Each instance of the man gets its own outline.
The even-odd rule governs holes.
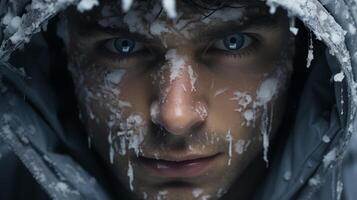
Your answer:
[[[75,98],[58,99],[59,107],[52,109],[50,97],[41,95],[47,88],[41,88],[44,82],[51,82],[59,98],[64,90],[72,90],[61,85],[61,75],[49,81],[43,79],[36,68],[26,66],[27,71],[33,79],[33,90],[25,92],[18,80],[4,67],[5,82],[10,82],[28,96],[41,115],[29,122],[18,117],[14,111],[5,109],[3,114],[2,139],[11,147],[51,198],[66,199],[88,198],[161,199],[292,199],[298,198],[335,199],[340,197],[342,188],[339,170],[341,156],[344,151],[354,113],[351,65],[344,46],[343,31],[318,2],[313,1],[303,10],[303,2],[255,1],[222,1],[218,2],[184,1],[175,2],[137,1],[130,5],[130,0],[122,3],[110,1],[81,1],[77,6],[67,9],[61,16],[57,30],[64,43],[68,61],[64,66],[68,67],[74,82]],[[290,18],[284,9],[275,9],[280,5],[296,15],[326,44],[317,43],[313,54],[313,39],[306,39],[303,27],[294,27],[295,18]],[[14,16],[6,25],[5,35],[15,47],[21,33]],[[73,121],[74,113],[65,102],[74,100],[78,101],[79,121]],[[56,54],[49,58],[52,69],[62,64],[63,55]],[[83,146],[83,136],[78,128],[82,125],[88,140],[90,151]],[[20,109],[23,104],[19,99],[3,103]],[[51,130],[45,125],[32,126],[38,122],[38,117],[43,117],[50,126]],[[301,42],[311,46],[307,56],[303,54],[308,50],[298,48]],[[6,99],[13,99],[12,89],[4,89]],[[51,50],[54,46],[53,35],[46,35]],[[336,57],[323,54],[326,45]],[[29,108],[25,104],[19,113],[32,113]],[[11,63],[22,64],[14,58],[26,56],[14,54]],[[305,17],[320,14],[321,20]],[[33,10],[44,7],[33,3]],[[306,63],[311,70],[306,69],[305,56],[310,59]],[[335,82],[330,84],[331,76]],[[315,58],[311,64],[312,54]],[[20,139],[14,139],[13,134]]]
[[[257,177],[250,175],[241,178],[243,173],[261,174],[265,167],[260,153],[264,142],[266,146],[264,158],[268,164],[267,154],[269,142],[268,136],[273,134],[281,123],[286,96],[285,92],[292,69],[292,44],[289,29],[288,17],[281,11],[271,16],[263,2],[232,5],[223,5],[209,16],[204,17],[210,12],[195,14],[196,7],[183,2],[177,4],[180,18],[171,19],[164,13],[158,13],[161,2],[140,2],[126,13],[121,12],[121,7],[115,2],[109,1],[81,16],[76,9],[67,15],[69,34],[67,48],[70,69],[74,77],[80,109],[87,132],[94,147],[109,166],[120,183],[139,197],[153,198],[161,195],[171,199],[194,199],[199,197],[218,198],[236,181],[237,188],[244,186],[245,190],[239,190],[236,195],[249,200],[262,176]],[[254,159],[258,162],[250,166]],[[242,8],[232,8],[227,6],[234,6]]]

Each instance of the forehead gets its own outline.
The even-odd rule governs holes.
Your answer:
[[[103,0],[99,6],[90,11],[73,18],[80,19],[82,23],[95,23],[98,25],[105,27],[119,27],[127,25],[140,25],[137,23],[141,22],[141,25],[146,24],[151,24],[159,20],[164,21],[169,24],[177,24],[181,21],[181,26],[185,26],[183,20],[189,20],[197,22],[202,22],[208,24],[208,23],[217,21],[224,22],[231,20],[235,20],[247,18],[249,15],[264,14],[268,14],[268,10],[264,2],[260,1],[246,1],[242,0],[234,1],[221,1],[189,0],[177,1],[176,9],[177,11],[177,17],[174,19],[170,19],[164,9],[163,9],[161,1],[151,1],[135,0],[129,12],[123,12],[120,1]],[[75,11],[73,14],[78,15],[79,13]]]
[[[264,2],[260,1],[206,1],[208,2],[189,0],[177,1],[176,9],[177,13],[177,17],[173,19],[167,15],[162,5],[161,1],[147,1],[135,0],[129,12],[123,12],[120,1],[103,0],[99,6],[88,12],[81,14],[76,9],[69,10],[70,16],[70,21],[72,33],[75,33],[82,38],[88,37],[93,38],[103,34],[107,35],[124,36],[141,41],[149,42],[159,44],[167,47],[170,42],[174,44],[183,44],[188,42],[201,43],[205,43],[219,37],[249,28],[270,30],[277,27],[286,28],[287,20],[286,13],[280,9],[273,15],[271,15],[268,8]],[[208,3],[210,2],[221,2],[219,3]],[[156,42],[160,39],[160,43]]]

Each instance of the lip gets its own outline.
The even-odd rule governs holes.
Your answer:
[[[205,156],[201,155],[188,155],[180,157],[174,156],[161,156],[157,158],[149,156],[139,156],[139,163],[150,173],[155,176],[171,178],[189,177],[193,177],[201,175],[207,171],[210,167],[213,162],[219,155],[218,152],[217,154]]]

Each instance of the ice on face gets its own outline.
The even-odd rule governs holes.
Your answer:
[[[188,72],[190,80],[191,86],[191,91],[195,91],[196,90],[195,85],[195,84],[197,80],[197,75],[192,68],[192,67],[190,64],[188,67]]]
[[[273,115],[272,117],[273,112],[273,108],[269,113],[267,104],[265,104],[263,108],[261,119],[261,124],[260,128],[261,134],[263,141],[263,159],[266,163],[267,168],[269,164],[268,157],[268,152],[270,141],[270,135],[272,124]]]
[[[244,119],[246,120],[246,124],[247,126],[251,126],[253,123],[255,119],[255,112],[253,110],[249,109],[250,110],[246,110],[243,114]]]
[[[244,153],[247,149],[251,142],[252,141],[246,141],[241,139],[237,141],[235,145],[235,149],[236,153],[240,154],[240,155]]]
[[[160,20],[156,20],[158,21],[154,21],[151,25],[150,23],[150,34],[151,34],[155,36],[161,36],[161,34],[165,33],[170,32],[170,30],[163,21]]]
[[[176,10],[176,1],[174,0],[162,0],[162,4],[165,11],[170,18],[176,18],[177,15]]]
[[[199,188],[195,188],[192,192],[192,194],[194,198],[198,198],[203,192],[203,189]]]
[[[223,88],[218,90],[217,90],[214,95],[216,97],[224,93],[229,89],[227,88]]]
[[[272,101],[273,96],[277,93],[278,89],[278,84],[279,82],[277,78],[269,78],[265,80],[261,83],[261,84],[257,91],[257,102],[258,106],[261,106],[267,104],[271,99]]]
[[[129,186],[131,191],[135,190],[134,189],[133,184],[134,177],[134,174],[131,162],[130,163],[130,159],[128,162],[128,169],[127,173],[129,180]]]
[[[130,12],[126,13],[123,19],[122,19],[124,23],[128,26],[130,32],[136,32],[145,35],[147,35],[147,32],[145,28],[146,27],[143,18],[140,16],[142,16],[142,12],[135,10],[131,10]]]
[[[227,134],[226,137],[226,141],[228,141],[228,155],[229,157],[228,162],[228,166],[231,165],[232,153],[232,145],[233,139],[231,134],[231,130],[229,129]]]
[[[195,108],[195,112],[197,113],[201,120],[203,120],[207,118],[208,114],[207,108],[200,102],[198,102]]]
[[[125,70],[121,69],[116,69],[112,71],[107,74],[106,74],[105,78],[105,82],[108,84],[116,85],[119,84],[123,77],[125,73]]]
[[[244,108],[245,110],[249,104],[252,103],[253,99],[252,98],[249,94],[243,92],[237,91],[235,92],[234,93],[234,98],[233,96],[232,100],[236,100],[239,106],[239,109],[238,107],[237,111],[242,112]]]
[[[152,122],[156,124],[157,123],[159,122],[159,118],[160,110],[158,102],[155,102],[151,105],[150,110],[150,115]]]
[[[157,198],[155,199],[160,200],[166,200],[167,199],[168,191],[166,190],[162,190],[164,191],[159,191],[157,195]]]
[[[170,66],[170,79],[171,83],[173,81],[181,75],[183,68],[185,64],[185,59],[184,61],[183,57],[177,55],[177,53],[176,49],[171,49],[166,53],[165,57],[167,61]]]

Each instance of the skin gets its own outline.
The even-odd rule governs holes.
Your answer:
[[[194,7],[179,2],[176,9],[185,16],[172,21],[162,13],[158,18],[151,6],[143,10],[155,17],[143,23],[142,30],[137,30],[132,24],[124,22],[124,18],[133,12],[140,10],[140,5],[136,5],[127,13],[122,13],[119,4],[103,1],[100,6],[89,12],[81,14],[74,10],[68,11],[68,37],[66,42],[70,68],[75,83],[81,118],[95,149],[110,168],[119,183],[129,191],[133,198],[142,199],[217,199],[225,195],[223,199],[251,199],[263,175],[266,164],[262,158],[263,145],[262,126],[264,120],[269,121],[268,134],[272,140],[281,122],[284,114],[286,99],[286,90],[291,72],[292,51],[289,47],[291,39],[288,27],[288,19],[282,11],[271,17],[261,2],[248,9],[236,8],[237,16],[233,15],[230,19],[221,19],[219,13],[204,20]],[[197,177],[161,177],[149,172],[140,163],[137,156],[156,157],[161,158],[168,155],[180,158],[188,154],[207,156],[216,155],[207,172]],[[249,38],[244,48],[234,51],[223,49],[222,40],[225,36],[239,32]],[[113,41],[117,38],[129,38],[137,42],[138,50],[127,55],[120,54],[113,49]],[[262,103],[257,94],[266,79],[276,80],[278,84],[273,96],[266,102]],[[150,28],[155,22],[165,26],[167,31],[153,34]],[[244,93],[252,100],[245,104],[236,96],[237,92]],[[248,120],[244,115],[247,110],[254,112],[254,119]],[[251,16],[265,16],[257,23],[247,19]],[[178,62],[179,74],[173,74],[173,65]],[[103,15],[104,6],[111,11]],[[99,21],[112,23],[95,23]],[[224,13],[230,10],[220,10]]]

